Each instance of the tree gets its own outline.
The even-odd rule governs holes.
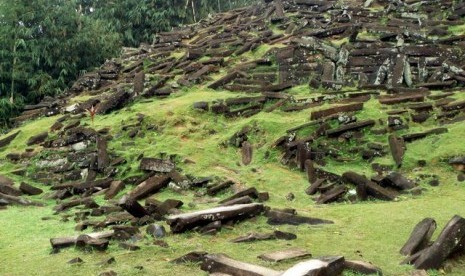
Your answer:
[[[19,6],[18,2],[13,1],[9,3],[0,2],[0,10],[3,11],[0,18],[0,34],[2,38],[0,41],[1,48],[0,49],[0,78],[1,82],[0,91],[0,96],[7,97],[9,92],[10,102],[14,102],[15,91],[16,89],[15,85],[25,80],[25,75],[32,69],[28,66],[24,66],[24,60],[28,60],[29,56],[26,50],[25,40],[30,34],[28,28],[18,20],[19,16]]]

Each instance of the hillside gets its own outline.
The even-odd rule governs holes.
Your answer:
[[[363,261],[365,269],[380,270],[386,275],[421,275],[423,268],[431,275],[463,275],[465,270],[465,187],[465,144],[461,142],[465,129],[465,3],[458,1],[370,1],[268,0],[258,5],[214,15],[196,24],[159,34],[155,44],[123,49],[121,56],[108,61],[95,71],[85,74],[63,95],[26,107],[23,113],[13,120],[15,127],[0,138],[0,222],[0,270],[2,275],[97,275],[111,271],[121,275],[289,275],[303,275],[314,268],[324,275],[360,275],[364,271],[347,260]],[[275,255],[256,258],[272,251],[296,249],[291,252],[301,257],[278,262],[270,261]],[[195,252],[187,262],[177,259],[190,252]],[[413,254],[410,264],[400,264],[406,257]],[[404,251],[407,240],[412,249]],[[314,259],[293,268],[298,262]]]

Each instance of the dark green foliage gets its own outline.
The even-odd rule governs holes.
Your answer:
[[[22,107],[24,103],[24,98],[22,97],[16,98],[16,99],[12,104],[8,98],[1,98],[0,96],[0,133],[2,132],[3,126],[7,125],[8,121],[8,119],[18,114]]]

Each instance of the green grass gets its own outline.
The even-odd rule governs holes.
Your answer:
[[[449,26],[449,32],[453,34],[454,35],[463,35],[465,32],[465,21],[464,24],[461,25]]]
[[[281,48],[286,47],[286,45],[278,43],[277,44],[271,45],[266,44],[262,44],[255,49],[251,51],[249,51],[239,56],[239,58],[246,58],[252,60],[263,58],[267,52],[275,48]]]
[[[331,41],[331,43],[333,46],[340,47],[345,44],[349,42],[349,38],[345,37],[340,39],[335,39]]]
[[[21,153],[27,148],[26,145],[27,142],[31,136],[36,135],[49,130],[50,126],[55,122],[58,117],[44,117],[46,118],[41,118],[37,120],[31,121],[26,122],[22,127],[18,128],[21,132],[18,135],[7,148],[0,149],[0,158],[4,159],[8,153],[13,152]],[[17,129],[15,129],[6,134],[0,138],[1,139],[17,131]],[[28,148],[33,148],[36,146],[32,146]]]
[[[170,56],[171,57],[178,59],[181,59],[184,55],[185,57],[186,52],[185,51],[177,50],[178,51],[173,51]]]
[[[61,222],[59,216],[52,215],[53,201],[46,201],[47,207],[13,208],[0,212],[0,221],[7,222],[6,227],[0,227],[0,262],[2,275],[96,275],[102,271],[113,270],[122,275],[207,275],[198,269],[197,265],[172,265],[168,261],[193,250],[227,254],[236,259],[282,270],[292,266],[293,262],[278,264],[267,263],[256,258],[259,254],[288,247],[306,247],[314,256],[343,255],[347,258],[369,261],[383,269],[385,275],[408,275],[413,267],[398,265],[403,258],[398,252],[408,237],[414,225],[425,217],[434,217],[440,230],[455,213],[464,216],[465,187],[456,181],[456,173],[442,160],[465,152],[465,144],[458,142],[465,131],[465,124],[452,124],[448,134],[431,137],[409,144],[402,172],[413,178],[422,173],[434,173],[440,177],[441,185],[433,188],[421,183],[427,190],[419,197],[403,196],[396,202],[343,203],[320,206],[314,204],[312,199],[303,192],[308,183],[303,173],[280,164],[281,153],[276,149],[270,149],[271,144],[290,128],[307,122],[311,111],[322,109],[318,107],[288,114],[278,110],[271,113],[262,112],[250,118],[231,119],[192,109],[192,102],[250,95],[223,91],[216,91],[197,86],[165,99],[157,99],[147,102],[136,102],[121,110],[108,115],[97,116],[93,125],[88,117],[80,121],[97,129],[109,127],[114,138],[110,143],[110,149],[128,160],[129,168],[121,177],[139,173],[137,157],[141,152],[148,156],[156,156],[162,152],[180,155],[180,160],[189,159],[196,164],[179,163],[183,172],[198,176],[214,176],[233,179],[243,187],[253,186],[262,191],[268,191],[270,195],[268,206],[280,208],[295,208],[300,214],[334,220],[334,225],[314,226],[268,226],[264,217],[242,223],[232,229],[224,229],[215,237],[206,237],[191,232],[179,235],[171,235],[165,239],[171,248],[161,248],[152,244],[152,240],[147,237],[137,243],[143,248],[139,251],[128,252],[119,248],[114,241],[107,252],[86,253],[73,248],[65,250],[58,254],[50,255],[49,238],[78,234],[74,231],[75,221]],[[0,172],[6,174],[25,166],[20,164],[14,165],[4,161],[5,155],[11,151],[22,152],[28,138],[49,128],[58,116],[27,123],[20,128],[22,132],[7,149],[0,150]],[[258,132],[251,135],[250,140],[254,147],[254,157],[251,165],[245,166],[239,164],[241,157],[238,148],[222,146],[232,135],[247,125],[256,125]],[[299,239],[292,241],[266,241],[244,244],[231,244],[227,240],[252,232],[268,232],[276,229],[296,233]],[[123,143],[129,141],[126,133],[121,130],[121,125],[134,123],[137,112],[146,114],[145,124],[154,124],[157,130],[145,131],[145,137],[134,139],[135,146],[124,148]],[[154,196],[158,199],[176,198],[184,201],[183,211],[202,209],[216,205],[212,203],[200,203],[192,190],[181,195],[167,190]],[[358,159],[353,162],[329,162],[326,169],[339,173],[352,170],[369,175],[374,174],[368,163]],[[365,109],[357,114],[360,120],[365,118],[386,119],[385,113],[380,111],[383,107],[373,98],[365,104]],[[310,91],[307,86],[298,86],[289,93],[296,97],[311,97],[319,95],[321,91]],[[461,275],[465,268],[464,261],[453,262],[451,275]],[[385,137],[372,135],[367,132],[367,140],[387,144]],[[86,263],[79,265],[68,265],[67,261],[79,255]],[[116,263],[102,267],[96,264],[112,256],[116,258]],[[426,159],[428,166],[412,172],[418,159]],[[424,126],[416,125],[409,132],[434,127],[434,122],[427,122]],[[374,161],[393,165],[392,158],[388,155]],[[295,193],[295,200],[290,202],[284,197],[290,192]],[[269,159],[263,158],[268,150],[271,154]],[[217,197],[224,198],[231,193],[224,193]],[[135,266],[143,266],[144,270],[137,270]],[[44,222],[41,217],[52,217]],[[19,259],[28,260],[19,265]]]
[[[357,37],[358,39],[373,40],[379,39],[379,35],[376,34],[376,33],[369,30],[361,32],[357,35]]]

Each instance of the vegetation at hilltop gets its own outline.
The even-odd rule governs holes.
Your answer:
[[[23,105],[38,102],[45,96],[53,96],[68,88],[77,77],[119,53],[122,46],[137,46],[141,43],[151,43],[157,32],[170,30],[174,26],[196,22],[214,12],[239,7],[254,1],[248,0],[235,0],[167,1],[157,0],[145,1],[131,0],[109,1],[87,0],[20,0],[16,1],[0,0],[0,128],[7,126],[10,118],[18,113]]]

